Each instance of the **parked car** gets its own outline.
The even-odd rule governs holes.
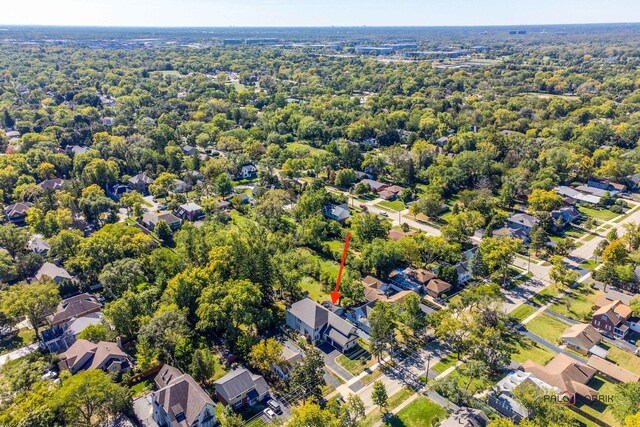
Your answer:
[[[268,407],[270,408],[277,413],[282,413],[282,409],[280,404],[276,401],[272,399],[267,402]]]
[[[379,213],[381,216],[388,217],[388,213],[385,211],[380,211]]]
[[[270,419],[272,419],[276,417],[277,415],[271,408],[267,408],[262,412]]]

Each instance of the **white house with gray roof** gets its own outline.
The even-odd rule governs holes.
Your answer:
[[[357,331],[356,327],[352,324],[309,298],[306,298],[293,304],[287,309],[286,318],[286,324],[309,340],[315,343],[326,341],[340,351],[347,352],[356,346],[358,339]]]

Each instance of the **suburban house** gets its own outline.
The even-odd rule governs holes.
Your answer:
[[[351,217],[350,211],[348,205],[344,204],[338,205],[332,204],[328,204],[323,207],[322,212],[324,216],[330,219],[343,223],[349,218]]]
[[[190,375],[184,374],[176,368],[165,364],[155,377],[156,391],[151,392],[151,399],[153,410],[153,418],[159,426],[174,427],[212,427],[216,425],[215,410],[215,404],[211,398],[195,381]]]
[[[184,180],[178,179],[174,179],[171,185],[171,190],[175,193],[181,194],[185,193],[190,190],[191,186],[186,182]]]
[[[617,183],[607,180],[588,179],[587,186],[590,187],[608,191],[612,193],[625,192],[627,189],[627,185]]]
[[[393,200],[397,198],[401,195],[404,190],[404,188],[397,185],[393,185],[385,188],[379,191],[378,192],[379,197],[386,200]]]
[[[466,407],[461,407],[456,411],[451,413],[448,418],[447,418],[438,425],[441,427],[486,427],[489,423],[489,419],[484,412],[478,409]]]
[[[568,392],[591,403],[598,392],[587,384],[591,381],[597,372],[595,369],[570,357],[563,353],[558,353],[550,362],[543,366],[529,359],[521,365],[520,369],[533,374],[537,378],[549,385],[557,388],[561,392]]]
[[[581,185],[574,188],[579,192],[594,196],[599,198],[599,201],[603,196],[604,198],[608,192],[610,194],[608,195],[613,195],[617,193],[618,192],[612,192],[605,190],[599,188],[586,186],[585,185]]]
[[[551,217],[554,222],[559,223],[560,227],[564,227],[575,222],[583,217],[582,213],[574,206],[566,206],[559,209],[555,210],[551,212]]]
[[[179,207],[177,212],[177,216],[183,219],[190,221],[195,221],[201,219],[204,215],[201,207],[195,203],[187,203],[180,206]]]
[[[27,245],[28,249],[35,253],[41,254],[43,256],[47,254],[50,248],[48,244],[42,235],[36,234],[30,238]]]
[[[389,185],[370,179],[364,179],[359,182],[366,185],[370,187],[372,192],[377,193],[387,188],[388,186]]]
[[[246,404],[252,406],[262,401],[268,396],[270,389],[266,382],[262,376],[253,374],[245,368],[236,368],[221,378],[214,382],[216,397],[220,403],[226,406],[230,405],[235,408],[239,408]]]
[[[555,191],[559,194],[566,197],[570,198],[575,201],[590,204],[600,204],[601,197],[590,194],[583,193],[573,188],[565,186],[560,186],[555,188]]]
[[[102,307],[94,295],[86,293],[83,293],[78,295],[62,300],[58,305],[54,314],[51,315],[48,319],[49,323],[53,326],[59,325],[67,322],[73,319],[79,318],[94,313],[100,312]]]
[[[369,316],[375,305],[378,301],[371,301],[359,306],[352,310],[350,310],[346,317],[353,322],[357,327],[363,331],[368,334],[370,333],[370,327]]]
[[[315,343],[325,341],[329,343],[341,352],[346,352],[356,346],[358,341],[358,337],[355,326],[309,298],[305,298],[293,304],[287,309],[286,318],[286,325],[301,334],[307,339]]]
[[[541,393],[559,393],[561,390],[544,382],[539,379],[532,373],[517,370],[512,372],[499,381],[489,394],[487,403],[501,414],[506,417],[518,422],[529,417],[529,412],[515,397],[515,391],[518,387],[525,386],[533,387]]]
[[[402,303],[405,297],[413,292],[408,290],[404,290],[392,284],[382,282],[382,281],[372,276],[368,275],[362,280],[365,291],[365,299],[368,301],[381,301],[389,303],[398,304]]]
[[[273,364],[273,369],[276,374],[279,378],[283,379],[287,379],[289,375],[295,366],[302,360],[304,356],[301,350],[296,347],[288,342],[285,342],[282,349],[281,360],[278,364]]]
[[[130,187],[135,190],[144,195],[148,194],[149,185],[155,181],[144,173],[139,173],[128,180]]]
[[[77,145],[73,145],[73,146],[67,148],[67,149],[72,155],[83,154],[87,153],[89,151],[89,147],[81,146]]]
[[[433,278],[427,283],[426,290],[427,294],[434,298],[440,298],[442,295],[447,293],[452,287],[449,283],[441,279],[437,278]]]
[[[108,373],[128,372],[132,366],[132,360],[129,355],[124,352],[118,343],[101,341],[96,344],[84,339],[79,339],[67,349],[67,351],[61,355],[61,360],[58,365],[61,370],[66,369],[74,374],[80,371],[100,369]]]
[[[110,186],[107,186],[107,190],[106,195],[115,201],[119,201],[123,195],[133,190],[126,184],[117,183],[119,184],[114,184]]]
[[[53,179],[48,179],[43,181],[38,184],[43,190],[52,190],[54,191],[62,189],[66,181],[60,178],[55,178]]]
[[[56,283],[61,283],[65,281],[73,280],[73,277],[68,273],[66,269],[50,262],[45,262],[35,274],[35,278],[39,281],[43,280],[43,278],[47,277],[52,280]]]
[[[182,152],[183,150],[184,155],[191,156],[192,156],[197,153],[197,151],[195,147],[188,145],[186,145],[182,147]]]
[[[47,349],[52,353],[58,353],[66,351],[77,340],[77,336],[86,328],[91,325],[97,325],[102,324],[102,315],[99,311],[76,318],[42,331],[41,336],[43,342]]]
[[[631,189],[638,189],[640,184],[640,173],[636,173],[625,177],[628,182]]]
[[[243,163],[245,164],[241,165],[235,177],[237,179],[253,179],[257,178],[257,167],[255,164],[251,163]]]
[[[34,205],[29,202],[19,202],[14,204],[8,205],[4,208],[5,216],[6,220],[18,226],[22,226],[26,225],[26,216],[28,209]]]
[[[640,381],[640,375],[638,375],[609,361],[595,355],[592,355],[589,359],[587,363],[589,366],[595,369],[603,376],[615,382],[621,383],[636,382]]]
[[[536,218],[531,215],[524,213],[519,213],[511,216],[507,219],[507,227],[511,229],[520,230],[524,231],[527,236],[529,236],[532,228],[541,222]]]
[[[602,340],[602,335],[592,325],[579,323],[567,328],[560,337],[562,342],[571,349],[581,354],[585,355],[591,353],[597,354],[604,351],[606,355],[606,350],[598,346]]]
[[[114,122],[114,121],[113,117],[103,117],[101,120],[101,124],[104,126],[113,126]]]
[[[619,300],[612,301],[608,300],[603,301],[599,300],[596,303],[596,309],[592,316],[592,325],[603,334],[607,336],[620,339],[624,339],[629,331],[629,326],[627,322],[631,316],[631,311],[630,307]],[[599,306],[599,302],[604,305]]]
[[[171,213],[171,212],[166,211],[162,212],[145,212],[142,218],[142,225],[146,228],[152,231],[154,230],[159,221],[165,221],[170,228],[175,231],[180,227],[181,223],[181,219]]]

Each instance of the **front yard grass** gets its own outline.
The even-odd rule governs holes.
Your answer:
[[[517,319],[517,320],[522,321],[528,317],[532,314],[538,309],[528,304],[523,304],[518,307],[509,314]]]
[[[389,397],[388,402],[387,411],[391,412],[394,409],[401,403],[403,402],[416,392],[408,387],[405,387],[400,390],[394,394]],[[375,407],[364,419],[363,418],[359,424],[359,427],[372,427],[378,421],[382,418],[382,414],[379,407]],[[387,426],[390,424],[386,424]]]
[[[581,267],[590,271],[593,271],[599,264],[600,263],[594,260],[586,260],[581,263],[580,262],[580,267]]]
[[[616,363],[622,367],[639,375],[640,375],[640,357],[626,351],[620,349],[617,347],[613,346],[609,348],[608,359]]]
[[[352,374],[352,375],[357,376],[372,366],[376,363],[376,358],[371,357],[369,353],[365,351],[357,351],[350,356],[344,354],[340,354],[336,359],[337,363]]]
[[[400,411],[390,420],[389,424],[394,427],[417,427],[430,426],[435,419],[443,420],[447,413],[447,411],[430,399],[424,396],[420,396]]]
[[[578,210],[585,215],[605,221],[609,221],[619,216],[619,215],[607,209],[599,209],[591,208],[583,206],[579,206]]]
[[[512,358],[516,363],[523,363],[528,360],[534,361],[542,365],[546,365],[549,361],[555,357],[556,353],[532,340],[528,338],[525,338],[517,347],[518,352],[513,355]]]
[[[596,298],[603,292],[592,289],[589,285],[582,283],[574,289],[567,289],[567,294],[551,306],[551,310],[566,317],[580,321],[590,321],[593,308]]]
[[[396,212],[402,211],[406,209],[406,205],[400,200],[396,200],[390,201],[388,200],[384,200],[375,205],[377,206],[384,209],[392,210]]]
[[[609,425],[614,426],[619,426],[619,424],[613,415],[611,410],[605,402],[598,400],[590,405],[583,402],[576,402],[576,407]],[[591,387],[598,391],[598,395],[605,397],[616,395],[616,391],[615,384],[612,383],[599,376],[596,376],[587,384]]]
[[[443,373],[445,371],[450,367],[456,364],[458,361],[457,355],[454,353],[449,353],[446,357],[442,358],[439,362],[433,365],[430,369],[439,374]]]
[[[321,302],[325,301],[329,299],[329,294],[323,290],[322,284],[312,278],[307,276],[302,279],[300,284],[302,290],[307,292],[309,297],[314,301]]]
[[[568,325],[561,321],[547,314],[541,314],[526,324],[527,330],[553,344],[558,344],[560,337]]]
[[[533,302],[541,306],[548,304],[554,298],[561,292],[560,288],[554,284],[552,284],[544,289],[540,292],[535,295],[532,299]]]
[[[4,336],[0,339],[0,354],[5,354],[13,351],[25,346],[32,344],[35,340],[35,333],[33,329],[27,328],[23,328],[15,332],[13,332]]]

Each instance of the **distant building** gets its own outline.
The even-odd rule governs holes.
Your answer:
[[[627,190],[627,186],[623,184],[617,183],[607,180],[603,180],[589,179],[587,184],[589,188],[590,187],[596,188],[614,193],[624,192]]]
[[[51,179],[45,180],[43,181],[38,184],[43,190],[59,190],[63,188],[65,183],[65,180],[60,178],[53,178],[55,179]]]
[[[219,402],[225,406],[230,405],[237,408],[247,405],[252,406],[262,401],[268,396],[270,389],[263,377],[252,373],[245,368],[237,368],[228,373],[214,382],[216,395]]]
[[[512,229],[521,230],[525,232],[528,237],[532,228],[540,223],[538,219],[528,214],[523,213],[519,213],[509,217],[507,220],[507,227]]]
[[[338,205],[332,204],[328,204],[323,207],[322,212],[324,216],[330,219],[343,223],[351,217],[350,211],[348,205],[344,204]]]
[[[86,316],[92,313],[96,313],[101,311],[102,305],[93,294],[83,293],[78,295],[67,298],[58,303],[56,310],[52,315],[47,318],[48,322],[53,326],[60,325],[74,319]]]
[[[346,352],[352,349],[356,346],[358,339],[355,326],[309,298],[306,298],[293,304],[287,309],[286,320],[286,324],[312,342],[316,343],[325,341],[329,343],[341,352]]]
[[[212,427],[217,424],[215,416],[215,405],[211,398],[195,381],[192,377],[169,365],[164,365],[155,377],[155,382],[157,390],[151,393],[151,399],[153,411],[153,419],[159,426],[168,427]]]
[[[555,191],[560,195],[568,197],[576,201],[585,203],[590,204],[599,204],[602,196],[597,196],[592,194],[588,194],[566,186],[560,186],[555,188]]]
[[[42,331],[41,336],[43,342],[48,351],[52,353],[58,353],[66,351],[72,345],[76,342],[79,334],[89,326],[102,324],[102,314],[99,312],[94,312],[70,320]]]
[[[466,407],[462,407],[449,415],[439,426],[442,427],[486,427],[489,423],[489,419],[484,412],[478,409]]]
[[[142,225],[146,228],[152,231],[154,230],[159,221],[165,221],[170,228],[175,231],[180,227],[181,223],[181,219],[171,213],[171,212],[166,211],[162,212],[145,212],[142,218]]]
[[[186,203],[179,207],[177,212],[177,216],[181,218],[192,222],[201,219],[204,215],[202,208],[198,205],[194,203]]]
[[[20,202],[5,206],[4,210],[6,219],[10,222],[18,226],[22,226],[26,225],[26,217],[28,209],[34,205],[29,202]]]
[[[155,181],[144,173],[139,173],[128,180],[130,187],[135,190],[144,195],[148,194],[149,185],[150,185]]]
[[[126,372],[132,369],[132,360],[130,356],[121,349],[119,343],[101,341],[96,344],[84,339],[80,339],[70,346],[66,352],[61,355],[61,360],[59,366],[61,370],[68,370],[73,374],[81,371],[99,369],[109,373]]]
[[[61,283],[65,281],[70,281],[74,278],[68,273],[66,269],[50,262],[45,262],[37,272],[36,271],[35,278],[40,281],[47,277],[52,280],[56,283]]]
[[[238,172],[235,177],[237,179],[253,179],[257,178],[257,170],[258,170],[256,165],[252,163],[246,163],[242,165],[241,165]]]

